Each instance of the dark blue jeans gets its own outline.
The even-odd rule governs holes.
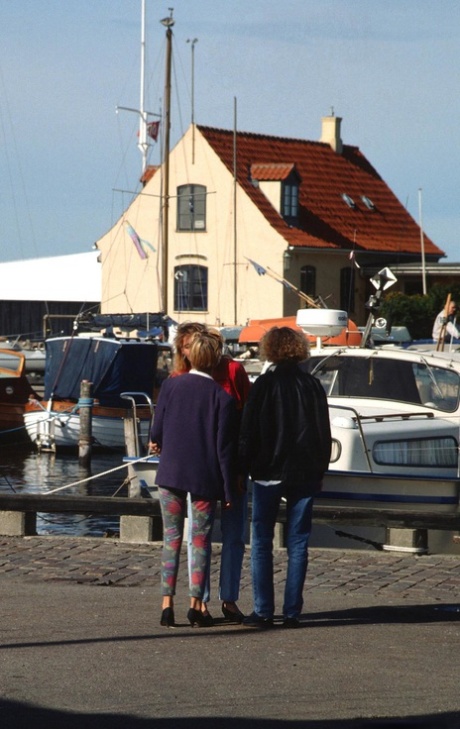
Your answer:
[[[285,489],[283,484],[265,486],[254,482],[252,492],[252,530],[251,563],[254,603],[254,609],[257,614],[266,618],[272,618],[275,612],[273,566],[273,541],[276,518],[283,493],[287,492],[287,512],[286,541],[288,564],[284,595],[283,614],[284,618],[300,616],[303,605],[303,590],[308,564],[308,544],[311,532],[313,500],[313,496],[304,496],[290,488]]]

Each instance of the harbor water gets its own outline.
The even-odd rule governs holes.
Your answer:
[[[93,452],[90,470],[82,469],[78,461],[78,454],[59,452],[55,454],[47,452],[38,453],[34,445],[1,445],[0,450],[0,493],[44,493],[60,488],[59,495],[89,496],[93,495],[128,496],[127,468],[123,463],[123,452]],[[37,535],[94,537],[116,537],[119,533],[119,517],[115,516],[39,513],[37,517]],[[379,549],[385,542],[385,530],[381,528],[348,527],[337,530],[333,525],[315,524],[309,546],[321,548],[371,550]],[[449,553],[460,554],[460,544],[454,544],[452,532],[429,531],[428,550],[431,554]],[[220,530],[216,523],[212,541],[220,541]]]
[[[62,453],[55,454],[47,452],[38,453],[32,445],[21,446],[13,445],[8,447],[4,446],[0,449],[0,490],[1,494],[16,493],[45,493],[64,486],[69,487],[61,490],[60,495],[77,495],[84,496],[99,495],[110,496],[127,494],[127,485],[125,481],[128,469],[122,466],[123,452],[92,453],[91,467],[88,471],[80,467],[77,453]],[[92,516],[73,514],[37,514],[37,533],[45,535],[94,536],[104,537],[116,535],[119,531],[119,517]]]

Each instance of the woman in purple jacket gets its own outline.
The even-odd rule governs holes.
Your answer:
[[[200,610],[205,586],[207,560],[216,505],[220,498],[227,506],[231,503],[236,482],[235,473],[235,456],[237,433],[235,400],[215,382],[210,374],[217,364],[220,356],[216,339],[205,332],[194,334],[190,349],[189,357],[192,368],[189,373],[166,380],[161,388],[151,432],[151,452],[161,455],[156,478],[163,520],[164,540],[162,560],[161,586],[163,598],[161,624],[170,627],[175,625],[173,599],[175,595],[180,552],[183,538],[184,519],[187,514],[187,493],[191,493],[192,509],[192,567],[190,577],[190,607],[187,617],[191,625],[206,626],[206,619]]]

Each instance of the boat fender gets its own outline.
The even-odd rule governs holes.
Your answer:
[[[358,427],[352,417],[338,416],[334,418],[331,421],[334,426],[341,428],[350,429],[354,429]]]

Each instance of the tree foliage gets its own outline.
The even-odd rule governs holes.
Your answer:
[[[406,326],[413,339],[427,339],[431,338],[433,324],[436,316],[444,307],[449,292],[454,301],[460,302],[460,285],[445,285],[435,284],[426,296],[418,294],[409,296],[398,292],[390,293],[385,296],[380,308],[379,315],[387,319],[388,325],[395,326]]]

